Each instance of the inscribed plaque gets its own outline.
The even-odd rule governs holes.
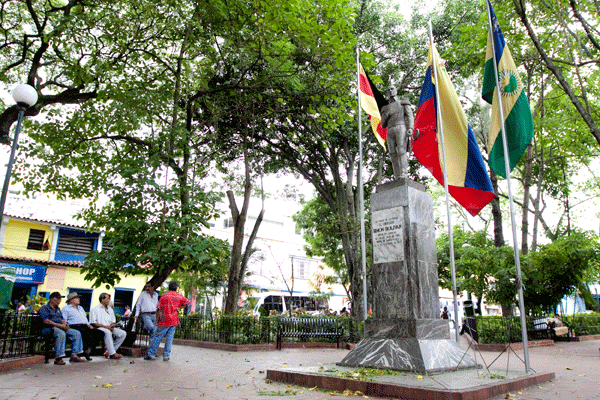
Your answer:
[[[403,223],[403,207],[396,207],[394,208],[372,212],[372,228],[373,250],[373,264],[395,262],[404,260],[404,246]]]

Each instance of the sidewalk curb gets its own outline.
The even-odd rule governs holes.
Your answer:
[[[16,359],[12,359],[0,361],[0,373],[11,371],[17,369],[23,369],[35,364],[42,362],[43,363],[45,357],[42,355],[33,356],[24,358]]]

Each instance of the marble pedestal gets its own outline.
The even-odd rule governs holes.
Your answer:
[[[475,361],[465,353],[455,341],[451,340],[448,321],[440,319],[438,285],[437,258],[432,198],[425,191],[423,186],[410,180],[401,179],[377,187],[371,198],[371,218],[373,245],[373,265],[372,284],[375,289],[372,301],[373,318],[365,321],[365,336],[338,365],[345,366],[360,366],[419,372],[432,372],[477,367]]]

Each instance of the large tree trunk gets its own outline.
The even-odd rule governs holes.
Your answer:
[[[244,230],[252,189],[250,173],[250,166],[246,144],[244,144],[245,179],[243,204],[241,210],[238,209],[233,192],[227,190],[227,195],[234,225],[234,237],[231,252],[231,260],[229,272],[226,301],[224,313],[228,315],[235,315],[237,309],[248,261],[252,251],[252,246],[258,230],[264,215],[264,204],[254,225],[252,233],[248,239],[243,255],[242,253],[244,238]]]
[[[523,181],[523,188],[524,192],[523,196],[522,215],[522,225],[521,250],[522,254],[527,254],[528,250],[528,237],[529,223],[528,225],[530,191],[531,183],[531,179],[533,159],[532,153],[534,145],[530,144],[527,149],[527,154],[525,170],[525,175]]]

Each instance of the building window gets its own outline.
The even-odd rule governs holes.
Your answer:
[[[295,270],[295,278],[300,279],[309,279],[310,277],[310,267],[309,269],[310,264],[308,261],[304,260],[300,260],[295,259],[293,262]]]
[[[57,252],[62,253],[72,254],[79,255],[88,255],[94,248],[94,238],[82,236],[66,234],[67,233],[60,233],[59,240],[57,248]]]
[[[114,299],[113,297],[114,307],[114,313],[122,316],[125,311],[125,305],[129,306],[131,310],[133,303],[133,298],[134,290],[132,289],[119,288],[115,288]]]
[[[45,231],[36,229],[30,229],[29,237],[27,247],[27,249],[32,250],[43,250]]]
[[[224,225],[222,226],[226,229],[232,227],[234,227],[233,218],[229,218],[224,220]]]

